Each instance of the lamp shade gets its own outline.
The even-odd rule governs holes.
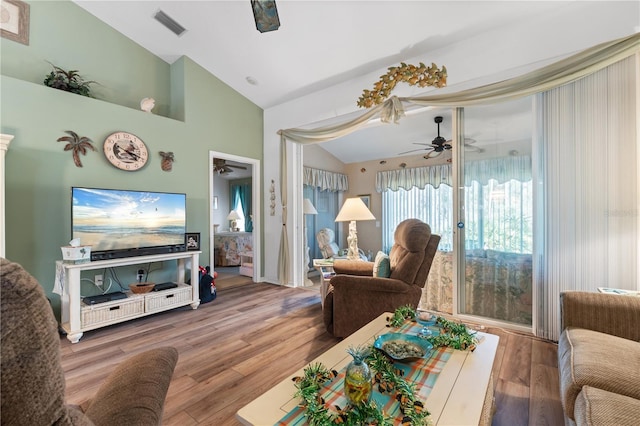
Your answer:
[[[226,219],[229,220],[237,220],[241,219],[237,212],[235,210],[231,210],[231,211],[227,217]]]
[[[346,199],[342,207],[335,220],[337,222],[354,221],[371,220],[375,220],[374,216],[364,203],[361,198],[357,197]]]
[[[315,208],[310,200],[311,199],[305,198],[303,201],[303,213],[305,214],[309,214],[314,215],[318,214],[317,210]]]

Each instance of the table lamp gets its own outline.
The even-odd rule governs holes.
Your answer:
[[[230,221],[231,221],[231,226],[230,231],[233,232],[238,230],[237,225],[237,220],[241,219],[239,215],[235,210],[231,210],[229,214],[226,219]]]
[[[342,222],[349,221],[349,234],[347,239],[348,243],[348,248],[347,259],[352,260],[361,260],[357,242],[357,238],[356,221],[361,220],[375,220],[374,216],[364,203],[361,198],[357,197],[346,199],[342,207],[335,220],[337,222]]]
[[[309,251],[307,231],[307,215],[317,215],[318,213],[310,200],[306,198],[303,201],[304,226],[305,246],[305,285],[310,286],[314,284],[308,279],[307,274],[309,271],[309,264],[310,260]]]

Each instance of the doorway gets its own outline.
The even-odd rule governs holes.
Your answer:
[[[259,282],[261,267],[261,242],[260,238],[261,206],[260,193],[261,183],[260,160],[214,151],[209,151],[209,162],[211,169],[209,208],[210,263],[214,272],[217,268],[225,268],[225,273],[241,274],[250,277],[255,282]],[[233,220],[232,210],[240,217]]]

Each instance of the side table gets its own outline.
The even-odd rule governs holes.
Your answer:
[[[253,278],[253,251],[243,252],[239,253],[240,259],[240,264],[239,273],[242,275],[248,276]]]
[[[321,281],[320,290],[321,304],[324,305],[324,300],[328,292],[330,280],[335,274],[333,267],[333,259],[313,259],[313,265],[316,270],[320,273]]]

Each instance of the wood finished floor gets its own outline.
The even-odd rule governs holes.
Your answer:
[[[79,343],[71,345],[66,338],[61,338],[62,361],[67,383],[67,403],[83,405],[94,395],[100,384],[116,365],[130,356],[150,348],[168,345],[176,347],[180,355],[166,399],[163,425],[238,425],[235,415],[237,410],[334,345],[338,340],[327,334],[322,323],[319,295],[314,290],[295,289],[234,278],[233,285],[221,285],[217,299],[194,310],[185,307],[85,333]],[[540,425],[563,425],[563,420],[558,389],[557,344],[496,328],[486,330],[501,337],[493,369],[496,407],[493,426]]]

